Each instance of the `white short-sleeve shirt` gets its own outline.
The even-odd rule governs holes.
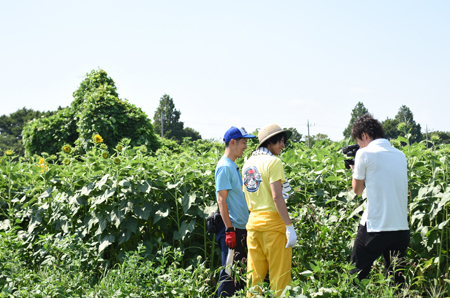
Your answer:
[[[407,166],[406,156],[399,150],[391,146],[390,142],[386,139],[375,139],[369,143],[367,147],[358,150],[355,157],[355,165],[353,178],[359,180],[365,180],[365,184],[367,197],[367,205],[360,222],[361,225],[367,224],[367,231],[372,232],[408,230],[408,189]]]

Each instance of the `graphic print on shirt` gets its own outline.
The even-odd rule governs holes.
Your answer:
[[[248,192],[256,192],[259,188],[259,186],[262,180],[262,174],[258,172],[257,168],[255,166],[251,166],[244,170],[244,184]]]

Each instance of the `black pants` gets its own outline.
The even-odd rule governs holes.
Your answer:
[[[384,256],[385,273],[386,277],[393,274],[395,269],[394,281],[396,285],[402,286],[404,283],[404,278],[402,270],[404,267],[404,258],[406,254],[406,250],[410,242],[410,231],[408,230],[381,232],[367,232],[367,227],[360,225],[357,234],[354,244],[351,259],[352,264],[356,266],[356,268],[351,270],[350,273],[358,272],[358,279],[361,280],[366,278],[370,272],[373,262],[382,255]]]
[[[218,289],[218,297],[228,297],[233,296],[235,292],[245,287],[245,282],[241,279],[235,279],[235,277],[229,275],[225,272],[225,268],[223,268],[220,273],[219,280],[220,283]],[[239,262],[246,264],[247,260],[247,231],[244,229],[236,229],[236,244],[234,256],[234,264]],[[222,266],[225,266],[228,252],[228,248],[225,242],[225,233],[217,239],[221,252],[222,262]],[[241,278],[243,278],[245,274],[241,274]]]

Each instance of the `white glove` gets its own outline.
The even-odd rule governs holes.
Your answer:
[[[285,200],[287,200],[289,198],[289,194],[285,193],[287,192],[282,191],[282,195]]]
[[[286,248],[292,247],[296,244],[297,240],[297,236],[295,231],[294,228],[293,224],[286,226],[286,235],[287,241]]]

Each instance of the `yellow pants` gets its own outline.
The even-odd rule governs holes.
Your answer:
[[[285,248],[287,241],[285,231],[285,226],[277,212],[260,212],[260,213],[251,213],[247,227],[247,240],[248,251],[247,272],[253,271],[247,277],[248,283],[248,287],[260,292],[258,285],[262,284],[269,271],[270,285],[271,288],[279,297],[285,288],[291,281],[292,248]],[[252,296],[252,290],[249,290],[248,298]]]

